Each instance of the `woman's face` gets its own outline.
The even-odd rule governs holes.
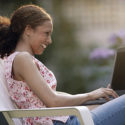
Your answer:
[[[31,49],[32,49],[33,54],[37,54],[38,55],[42,54],[45,48],[50,44],[51,44],[52,40],[51,42],[51,35],[53,28],[53,26],[52,21],[48,21],[44,22],[41,26],[37,26],[34,30],[33,28],[32,31],[30,35],[30,41],[29,39]]]

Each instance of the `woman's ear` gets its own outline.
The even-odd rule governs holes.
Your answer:
[[[32,27],[29,25],[28,25],[25,27],[24,34],[29,37],[32,33],[33,31]]]

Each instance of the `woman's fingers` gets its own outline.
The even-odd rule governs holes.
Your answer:
[[[111,84],[108,84],[107,87],[107,89],[110,89],[108,90],[112,92],[111,95],[115,98],[119,97],[119,95],[112,89],[111,88]]]
[[[114,90],[107,88],[102,88],[102,90],[104,94],[103,93],[103,98],[104,98],[108,101],[112,100],[111,99],[110,96],[114,97],[112,98],[117,98],[118,96],[118,95]]]
[[[102,88],[95,90],[91,92],[90,91],[91,100],[102,98],[105,98],[108,102],[110,99],[109,95],[110,96],[114,97],[112,98],[117,98],[118,96],[118,95],[113,89],[107,88]]]
[[[106,90],[107,94],[113,96],[115,98],[119,97],[119,95],[112,89],[106,88]]]
[[[104,98],[108,101],[110,101],[110,99],[108,95],[106,94],[104,94],[104,97],[102,98]]]
[[[116,98],[118,97],[118,95],[113,89],[107,88],[100,88],[101,92],[102,92],[100,96],[103,97],[108,101],[110,100],[110,97],[108,96],[113,96],[111,97]]]
[[[108,83],[107,88],[111,88],[111,84],[109,84]]]

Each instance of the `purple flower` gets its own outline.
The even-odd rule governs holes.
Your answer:
[[[111,37],[109,39],[110,43],[113,44],[125,44],[125,31],[120,31],[117,33],[113,33]]]
[[[109,58],[113,56],[114,56],[115,52],[113,49],[101,48],[96,48],[96,49],[92,51],[90,55],[90,59],[95,60],[104,60]]]
[[[119,37],[115,34],[111,34],[113,35],[109,38],[109,42],[112,44],[116,44],[117,42],[117,37]]]

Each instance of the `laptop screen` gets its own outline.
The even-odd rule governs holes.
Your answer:
[[[125,47],[121,48],[119,48],[116,53],[115,61],[113,75],[112,74],[111,88],[115,90],[125,90]]]

